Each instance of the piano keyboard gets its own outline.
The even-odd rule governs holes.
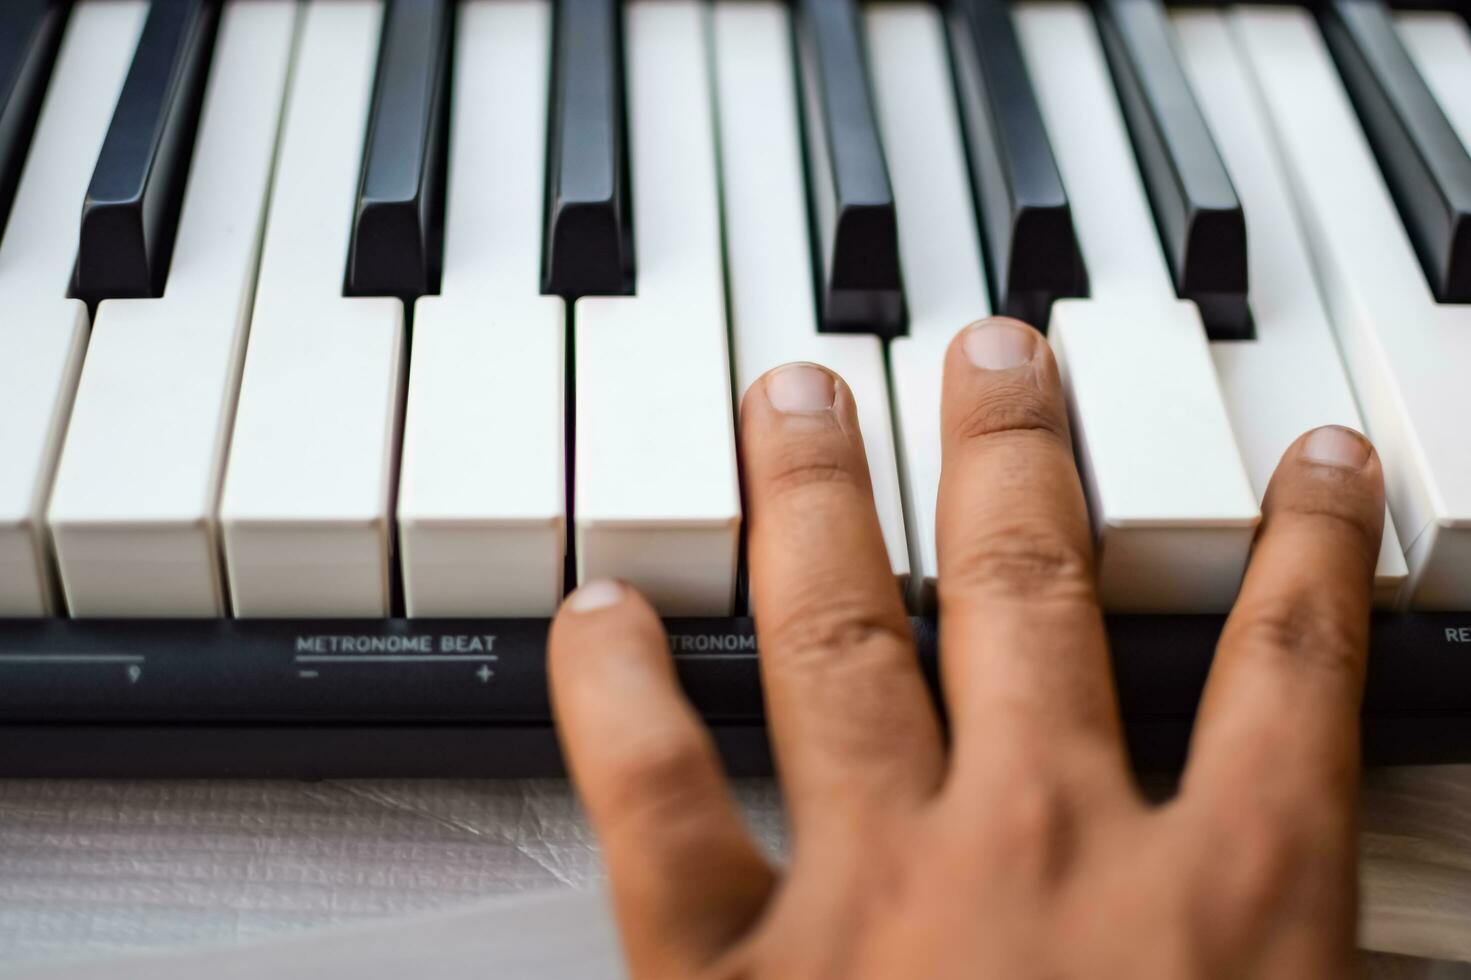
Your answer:
[[[1140,762],[1178,759],[1220,625],[1240,584],[1270,472],[1295,435],[1328,422],[1366,430],[1384,459],[1388,502],[1364,729],[1371,761],[1471,761],[1471,33],[1461,9],[1399,10],[1375,0],[1325,0],[1320,6],[1165,6],[1155,0],[882,0],[11,0],[0,22],[0,773],[75,775],[529,774],[557,769],[542,659],[546,620],[577,581],[616,576],[640,588],[668,618],[680,675],[738,771],[766,767],[755,645],[745,608],[735,410],[740,391],[775,364],[810,359],[840,372],[856,395],[884,541],[928,663],[933,664],[941,355],[960,326],[995,311],[1044,326],[1059,359],[1094,529],[1121,699]]]

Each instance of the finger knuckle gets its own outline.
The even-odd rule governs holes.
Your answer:
[[[1337,848],[1337,839],[1323,821],[1313,819],[1302,807],[1276,806],[1256,800],[1229,809],[1216,819],[1216,846],[1211,875],[1215,878],[1219,895],[1237,914],[1270,912],[1291,902],[1300,884],[1320,869]]]
[[[1038,387],[1029,381],[1017,379],[997,382],[987,387],[957,417],[954,427],[955,434],[963,441],[1009,437],[1037,438],[1052,441],[1066,441],[1066,426],[1061,414],[1049,401]]]
[[[910,648],[912,637],[906,621],[887,612],[866,595],[829,595],[813,592],[805,596],[794,596],[787,613],[768,631],[768,647],[779,654],[786,668],[827,675],[848,671],[860,660],[869,668],[877,661],[898,664],[912,659]]]
[[[1066,823],[1066,810],[1062,793],[1047,779],[1032,779],[1015,786],[1007,795],[1006,801],[998,808],[998,839],[1004,842],[1004,846],[1033,848],[1049,846],[1056,839]]]
[[[1297,501],[1292,505],[1291,512],[1299,520],[1315,526],[1322,537],[1331,540],[1347,541],[1365,560],[1377,557],[1383,518],[1380,504],[1342,491],[1343,487],[1329,487],[1327,492],[1315,493]],[[1270,519],[1266,529],[1270,530]]]
[[[977,537],[966,545],[940,582],[941,589],[971,595],[1024,599],[1056,598],[1091,601],[1094,593],[1092,557],[1087,548],[1056,526],[1031,523],[1014,523]]]
[[[917,670],[909,624],[902,614],[885,614],[869,596],[830,597],[797,603],[779,621],[763,628],[762,647],[772,669],[780,671],[789,688],[804,692],[803,713],[824,720],[811,729],[829,743],[823,749],[838,755],[869,755],[872,749],[891,748],[895,741],[919,734],[905,728],[915,721],[904,712],[894,711],[894,691],[902,676]]]
[[[1318,671],[1332,679],[1354,681],[1361,671],[1362,613],[1324,594],[1315,595],[1279,595],[1263,600],[1237,626],[1237,639],[1259,656]]]
[[[1072,796],[1058,780],[1040,776],[1034,770],[1025,778],[1012,781],[994,805],[986,822],[983,847],[988,854],[987,863],[1007,866],[1027,879],[1045,885],[1060,882],[1067,876],[1078,850],[1077,816]]]
[[[856,471],[850,459],[822,441],[796,440],[770,450],[770,457],[762,473],[760,482],[763,493],[775,496],[790,496],[841,489],[857,488],[862,482],[862,475]]]

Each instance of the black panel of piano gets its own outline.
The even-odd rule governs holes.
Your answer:
[[[85,621],[0,619],[0,775],[71,777],[258,777],[547,776],[562,772],[547,691],[545,655],[546,620],[317,620]],[[1471,762],[1471,614],[1385,614],[1376,618],[1362,724],[1368,764]],[[1178,767],[1223,618],[1215,615],[1111,616],[1108,622],[1115,674],[1135,764],[1146,769]],[[714,733],[731,773],[769,773],[756,644],[751,619],[668,620],[671,649],[684,688]],[[936,622],[914,619],[918,652],[933,683],[937,672]]]

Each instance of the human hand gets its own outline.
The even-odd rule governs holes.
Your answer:
[[[629,968],[636,977],[781,978],[1102,977],[1109,978],[1342,977],[1351,975],[1356,908],[1355,818],[1359,763],[1357,718],[1366,659],[1369,606],[1384,509],[1380,461],[1364,438],[1338,427],[1313,430],[1288,449],[1269,489],[1249,570],[1217,650],[1178,795],[1160,806],[1142,800],[1128,768],[1094,580],[1092,541],[1054,359],[1040,335],[1013,320],[993,319],[967,328],[947,351],[943,414],[943,475],[938,505],[942,679],[950,736],[945,740],[916,661],[908,623],[879,532],[852,395],[837,377],[809,365],[780,367],[753,384],[741,408],[749,563],[770,732],[793,833],[790,867],[775,870],[751,842],[724,782],[710,739],[679,690],[659,618],[635,591],[611,582],[588,583],[571,597],[553,625],[549,664],[564,753],[603,848]]]

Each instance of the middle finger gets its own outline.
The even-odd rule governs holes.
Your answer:
[[[946,358],[942,416],[943,466],[937,513],[942,670],[958,769],[975,756],[993,761],[997,751],[1028,760],[1037,753],[1084,746],[1122,772],[1124,756],[1102,620],[1095,587],[1092,538],[1080,482],[1072,454],[1065,405],[1055,360],[1039,333],[1018,321],[995,317],[966,329],[951,345]]]

